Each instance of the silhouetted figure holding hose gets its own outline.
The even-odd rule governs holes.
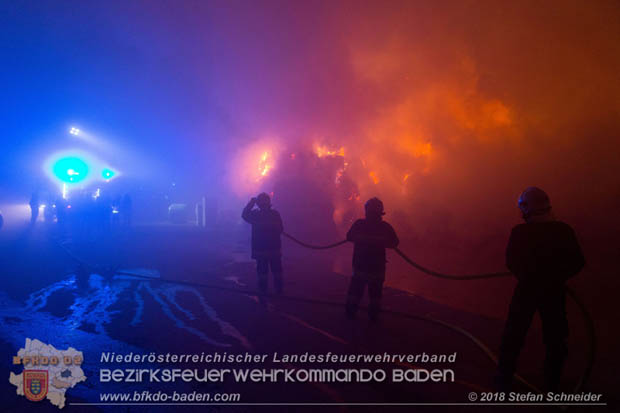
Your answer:
[[[371,320],[375,321],[379,315],[383,284],[385,279],[386,261],[386,248],[396,248],[400,241],[391,225],[381,219],[384,214],[383,202],[376,198],[372,198],[365,203],[365,210],[366,218],[357,220],[347,233],[347,240],[354,243],[353,264],[353,276],[349,286],[346,307],[346,314],[348,318],[354,319],[365,289],[368,286],[369,304],[369,316]]]
[[[516,368],[518,358],[534,315],[538,311],[542,320],[543,338],[546,349],[544,371],[546,391],[557,391],[567,353],[568,324],[565,306],[565,282],[579,272],[586,263],[573,230],[569,225],[554,219],[549,198],[545,192],[535,187],[529,187],[521,194],[518,204],[526,223],[515,226],[512,230],[506,252],[506,265],[519,281],[513,295],[501,343],[496,385],[499,391],[509,391]]]
[[[260,293],[266,294],[268,287],[268,274],[270,268],[273,275],[274,281],[274,287],[277,294],[282,293],[283,287],[283,283],[281,257],[281,235],[283,231],[283,224],[279,213],[275,210],[271,208],[271,201],[269,195],[265,193],[261,193],[256,198],[252,198],[243,210],[242,217],[244,220],[252,225],[252,258],[256,260],[257,264],[258,284]],[[255,204],[259,209],[254,209]]]

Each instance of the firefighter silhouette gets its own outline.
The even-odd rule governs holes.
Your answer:
[[[520,196],[518,204],[525,222],[514,227],[511,233],[506,252],[506,265],[518,280],[510,305],[507,319],[501,342],[496,385],[499,391],[509,391],[516,368],[518,358],[534,315],[538,311],[541,317],[546,355],[544,365],[544,372],[546,391],[557,391],[567,353],[568,324],[565,306],[565,282],[578,273],[585,266],[585,261],[573,229],[567,224],[554,219],[549,198],[545,192],[535,187],[529,187]]]
[[[268,194],[262,193],[256,197],[251,199],[243,210],[242,217],[244,220],[252,225],[252,234],[251,238],[252,258],[256,260],[257,266],[258,283],[259,291],[264,295],[268,289],[268,275],[270,268],[273,275],[274,287],[277,294],[282,293],[283,287],[283,282],[281,256],[281,235],[283,231],[283,225],[279,212],[271,208],[271,200]],[[258,205],[258,210],[253,207]]]
[[[36,191],[32,193],[29,203],[31,211],[31,224],[34,224],[37,220],[39,214],[39,210],[40,204],[38,191],[37,193]]]
[[[353,263],[353,275],[349,286],[346,307],[346,316],[351,319],[355,318],[359,304],[364,294],[364,290],[368,287],[369,303],[368,310],[370,319],[375,321],[380,313],[381,299],[386,267],[386,248],[397,248],[399,240],[392,226],[383,220],[384,210],[383,202],[376,198],[372,198],[365,203],[365,219],[359,219],[353,223],[347,234],[347,240],[354,243]]]

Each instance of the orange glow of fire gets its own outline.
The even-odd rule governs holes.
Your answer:
[[[232,165],[229,177],[231,186],[236,194],[244,196],[251,195],[264,188],[268,178],[274,173],[277,167],[277,162],[282,146],[278,138],[274,137],[266,137],[248,144],[240,150],[232,161]]]
[[[336,149],[332,149],[328,147],[325,145],[315,145],[314,150],[315,148],[315,152],[319,158],[334,156],[339,156],[344,157],[345,155],[344,148],[342,145],[340,148]]]
[[[261,157],[260,158],[258,165],[259,177],[258,175],[257,181],[261,180],[263,177],[267,176],[269,172],[272,168],[273,166],[271,162],[271,157],[269,151],[264,151]]]

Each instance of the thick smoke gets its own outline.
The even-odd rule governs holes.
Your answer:
[[[390,217],[413,237],[450,236],[455,243],[502,235],[519,219],[514,202],[525,186],[537,185],[550,192],[558,217],[575,221],[585,228],[617,222],[619,184],[613,170],[618,160],[620,94],[619,5],[613,2],[582,3],[578,2],[515,3],[472,1],[448,3],[423,2],[355,3],[337,6],[331,3],[294,4],[274,3],[255,11],[240,7],[218,9],[213,20],[231,23],[217,28],[228,72],[216,74],[234,80],[234,87],[222,102],[232,102],[227,109],[243,122],[241,153],[266,135],[278,137],[278,143],[264,148],[287,156],[300,151],[313,151],[318,144],[336,151],[343,147],[346,174],[355,182],[361,201],[376,194],[384,199]],[[270,177],[256,186],[272,191],[282,174],[291,175],[275,158]],[[232,61],[239,68],[230,72]],[[232,169],[245,168],[237,162]]]
[[[194,203],[204,195],[217,200],[225,230],[232,230],[247,199],[261,191],[273,193],[275,206],[281,211],[287,231],[312,243],[339,241],[352,220],[362,215],[364,200],[377,195],[385,201],[387,218],[396,228],[405,251],[430,268],[457,273],[502,270],[505,244],[511,227],[521,221],[515,202],[522,189],[535,184],[549,192],[556,216],[574,226],[584,248],[587,261],[585,272],[572,282],[595,318],[603,355],[618,353],[612,294],[619,288],[617,260],[620,242],[620,41],[620,3],[616,0],[580,1],[573,0],[337,1],[154,0],[125,2],[5,2],[1,41],[8,62],[0,68],[5,82],[2,199],[16,193],[23,207],[41,175],[41,163],[31,153],[62,150],[68,143],[65,123],[76,121],[80,129],[120,137],[112,140],[134,157],[104,156],[107,162],[119,161],[122,178],[157,187],[164,213],[169,202]],[[504,317],[512,286],[508,280],[461,283],[426,278],[389,254],[387,283],[447,304]],[[309,250],[294,257],[285,257],[305,266],[314,259]],[[339,249],[330,253],[343,259],[342,272],[350,271],[350,256]],[[617,370],[615,361],[602,366]]]
[[[515,201],[524,187],[537,184],[550,194],[556,215],[575,226],[592,265],[608,270],[597,257],[617,254],[620,200],[618,137],[620,133],[620,6],[617,1],[579,2],[575,1],[517,2],[476,1],[302,2],[280,1],[188,1],[95,3],[82,7],[42,2],[32,5],[16,3],[7,8],[6,45],[13,60],[7,67],[7,123],[16,131],[4,156],[6,181],[29,197],[31,190],[20,164],[32,165],[32,177],[41,175],[40,163],[32,157],[33,147],[45,154],[68,145],[55,125],[75,118],[82,130],[122,137],[113,143],[140,156],[127,163],[106,154],[106,161],[118,161],[124,178],[136,178],[156,186],[162,194],[175,182],[174,202],[194,202],[204,195],[217,199],[220,209],[236,219],[246,199],[262,190],[272,193],[290,231],[318,242],[341,237],[349,222],[362,214],[363,200],[376,195],[385,201],[388,219],[396,226],[406,248],[427,263],[459,270],[498,269],[509,228],[520,220]],[[480,257],[465,268],[456,265],[455,257]],[[50,136],[43,140],[32,124]]]
[[[240,206],[246,197],[262,190],[274,193],[274,203],[281,211],[288,231],[311,242],[331,242],[340,239],[352,220],[363,215],[362,202],[374,195],[385,201],[387,217],[403,240],[401,247],[424,265],[458,274],[502,270],[505,245],[512,226],[522,221],[515,203],[524,187],[536,185],[549,192],[556,217],[574,226],[589,261],[585,273],[577,281],[586,300],[594,300],[601,288],[617,289],[616,259],[620,237],[620,179],[616,172],[619,162],[620,112],[620,5],[616,2],[497,2],[493,1],[405,2],[300,3],[272,3],[250,11],[244,6],[219,8],[213,15],[214,27],[214,46],[222,67],[211,70],[212,80],[230,86],[216,100],[236,128],[224,151],[235,154],[225,173]],[[415,274],[398,259],[391,260],[388,284],[455,306],[502,317],[512,285],[506,282],[448,283]],[[239,187],[239,171],[249,170],[256,177],[263,151],[273,151],[268,176]],[[245,164],[237,160],[250,153],[254,161]],[[348,272],[345,260],[340,270]]]

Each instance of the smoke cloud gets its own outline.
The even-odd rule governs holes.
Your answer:
[[[203,195],[219,198],[220,208],[237,212],[247,199],[261,191],[272,193],[289,229],[317,240],[341,236],[351,220],[361,215],[363,202],[374,195],[384,199],[388,218],[404,240],[413,244],[466,249],[499,257],[510,227],[520,221],[515,199],[526,186],[537,185],[549,192],[557,217],[574,225],[591,253],[613,249],[619,231],[620,185],[618,175],[620,120],[620,5],[615,1],[504,2],[467,0],[366,2],[212,1],[101,3],[57,6],[56,2],[16,3],[7,7],[2,42],[12,62],[0,69],[7,79],[5,136],[14,137],[3,156],[5,182],[27,197],[41,174],[41,163],[49,153],[72,145],[71,137],[59,137],[69,121],[97,137],[116,136],[111,144],[128,152],[122,157],[106,155],[105,161],[118,161],[124,179],[150,180],[163,194],[174,182],[174,202],[193,202]]]
[[[615,224],[620,192],[619,178],[612,171],[619,160],[618,149],[620,97],[619,5],[613,2],[500,3],[489,1],[458,2],[329,3],[296,4],[270,3],[270,7],[249,10],[241,4],[216,10],[214,20],[228,23],[215,27],[226,73],[215,70],[215,76],[234,80],[220,101],[227,112],[244,123],[233,140],[236,151],[280,151],[286,158],[301,151],[317,153],[317,145],[337,153],[344,152],[345,175],[353,181],[361,202],[374,195],[383,198],[390,218],[397,220],[409,235],[429,236],[449,229],[451,236],[465,242],[502,233],[519,220],[515,202],[521,190],[530,185],[542,186],[551,196],[558,216],[584,226]],[[282,175],[291,176],[287,163],[275,158],[269,178],[243,190],[274,189]],[[278,144],[252,147],[267,134],[278,137]],[[259,168],[254,164],[234,163],[233,169]],[[332,168],[334,182],[340,169]]]

